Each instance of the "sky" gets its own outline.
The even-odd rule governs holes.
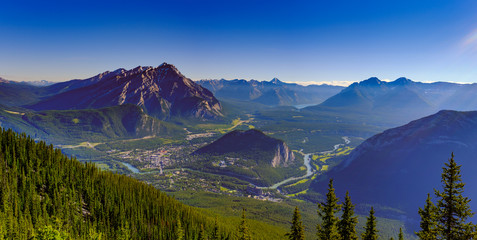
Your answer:
[[[194,80],[205,79],[246,79],[269,80],[276,77],[285,82],[345,84],[373,77],[392,80],[402,77],[424,82],[442,81],[457,82],[477,82],[477,0],[443,1],[438,0],[320,1],[286,1],[232,0],[210,1],[206,0],[132,1],[90,1],[86,0],[50,1],[0,1],[0,77],[17,81],[33,81],[37,80],[62,81],[87,78],[102,72],[119,68],[131,69],[137,66],[157,66],[164,62],[173,64],[186,76]]]

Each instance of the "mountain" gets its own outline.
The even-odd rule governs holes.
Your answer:
[[[294,154],[282,140],[276,139],[268,136],[256,129],[252,129],[245,131],[239,130],[235,130],[226,134],[212,143],[200,148],[193,153],[193,156],[197,156],[201,159],[197,161],[203,163],[202,170],[205,166],[209,171],[220,172],[232,175],[240,175],[245,179],[249,180],[257,184],[271,185],[272,183],[280,181],[294,174],[300,174],[299,166],[303,162],[297,161]]]
[[[436,82],[438,83],[427,83],[415,82],[406,78],[399,78],[392,82],[388,82],[382,81],[375,77],[363,81],[354,83],[337,94],[331,97],[322,103],[316,106],[306,108],[312,111],[319,111],[325,109],[332,109],[344,112],[351,112],[389,119],[399,122],[405,122],[431,114],[443,109],[456,93],[468,87],[462,84],[448,83]],[[465,103],[461,102],[458,104],[454,104],[452,109],[459,110],[466,110]]]
[[[38,101],[45,92],[39,87],[24,83],[12,81],[0,78],[0,105],[13,106],[19,106],[32,103]]]
[[[149,115],[162,119],[168,119],[172,117],[185,117],[201,119],[213,119],[222,117],[221,105],[211,92],[190,80],[180,73],[175,66],[165,63],[157,67],[137,67],[131,70],[119,69],[113,72],[106,72],[89,79],[69,81],[65,83],[48,86],[50,90],[54,89],[58,94],[27,107],[38,111],[43,110],[56,110],[100,108],[125,104],[133,104],[141,107]]]
[[[55,82],[51,82],[46,80],[39,80],[37,81],[24,81],[20,82],[22,83],[34,86],[41,87],[49,86],[55,84]]]
[[[424,205],[427,193],[433,194],[434,190],[441,187],[441,177],[442,169],[453,151],[457,163],[463,166],[462,171],[463,181],[467,183],[464,195],[477,200],[477,174],[477,163],[474,158],[477,154],[477,111],[465,112],[452,111],[446,110],[424,118],[413,121],[403,126],[387,130],[370,138],[358,146],[341,164],[330,171],[325,178],[313,183],[313,188],[318,191],[325,191],[328,178],[333,178],[337,195],[344,196],[345,191],[349,191],[354,202],[385,206],[403,210],[406,216],[416,221],[418,220],[417,210]]]
[[[197,81],[200,85],[212,91],[216,97],[223,99],[229,99],[245,101],[252,101],[263,104],[272,106],[279,105],[289,105],[312,104],[316,104],[321,102],[339,92],[344,87],[325,85],[314,85],[304,86],[292,83],[286,83],[275,78],[270,81],[263,81],[251,80],[249,81],[236,79],[234,80],[203,80]]]
[[[172,124],[157,119],[146,114],[140,107],[130,104],[126,104],[118,106],[98,109],[72,110],[52,110],[36,112],[19,112],[20,110],[11,109],[4,107],[0,107],[0,126],[6,128],[10,128],[18,132],[25,132],[35,138],[47,141],[56,144],[76,143],[85,141],[94,142],[102,142],[112,139],[123,139],[162,136],[181,136],[185,135],[184,130]]]
[[[258,130],[254,129],[251,129],[246,131],[236,130],[228,133],[212,143],[205,146],[195,151],[195,154],[202,154],[223,155],[241,153],[265,152],[270,153],[269,158],[269,163],[272,167],[287,166],[295,160],[295,157],[284,141],[270,137]]]

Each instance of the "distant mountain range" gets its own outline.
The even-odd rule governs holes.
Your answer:
[[[434,190],[441,187],[441,177],[442,169],[453,151],[457,163],[463,166],[462,171],[463,180],[466,184],[464,195],[477,200],[477,174],[477,163],[475,157],[477,153],[477,111],[466,112],[450,111],[441,111],[436,114],[411,122],[403,126],[387,130],[370,138],[358,146],[342,163],[327,174],[328,179],[333,177],[336,191],[340,196],[344,196],[345,191],[349,191],[353,202],[371,204],[396,208],[405,211],[407,216],[417,220],[417,210],[424,205],[427,193],[433,194]],[[315,190],[322,191],[326,190],[327,179],[322,180],[313,184]]]
[[[237,79],[233,80],[201,80],[196,82],[213,92],[215,96],[221,99],[229,99],[254,102],[272,106],[281,105],[317,104],[338,93],[344,87],[325,85],[314,85],[304,86],[292,83],[286,83],[274,78],[272,81],[242,80]]]
[[[369,115],[370,118],[377,117],[393,119],[399,122],[405,122],[431,114],[443,109],[456,110],[477,110],[477,92],[469,89],[477,89],[477,85],[449,83],[445,82],[426,83],[416,82],[406,78],[399,78],[392,82],[386,82],[374,77],[357,83],[354,83],[337,94],[331,97],[322,103],[316,106],[308,107],[308,110],[315,111],[319,111],[325,109],[332,109],[336,111],[351,112]]]

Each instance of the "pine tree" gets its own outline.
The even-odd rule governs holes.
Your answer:
[[[416,234],[420,239],[425,240],[433,240],[437,239],[437,235],[436,224],[437,226],[436,217],[436,213],[437,209],[433,202],[431,200],[430,194],[428,194],[424,208],[424,209],[419,208],[419,214],[421,218],[420,226],[421,230],[418,232],[416,232]]]
[[[334,215],[340,211],[340,206],[338,203],[339,199],[336,197],[333,186],[333,179],[330,179],[328,187],[328,192],[326,196],[326,202],[322,203],[318,203],[318,216],[322,219],[322,223],[317,225],[317,236],[319,240],[339,239],[340,237],[338,231],[338,226],[339,218]]]
[[[298,207],[296,207],[294,211],[294,213],[292,221],[292,225],[290,230],[291,231],[284,236],[286,236],[291,240],[304,240],[305,238],[305,234],[303,225],[301,220],[301,216]]]
[[[470,199],[462,196],[465,184],[462,181],[460,171],[460,165],[457,165],[454,159],[454,154],[452,153],[448,163],[444,164],[441,182],[443,183],[443,190],[441,191],[435,190],[436,197],[438,198],[437,207],[437,227],[438,235],[444,239],[448,240],[461,239],[472,239],[475,235],[475,230],[476,226],[471,222],[466,222],[468,218],[474,215],[469,206]]]
[[[362,235],[362,240],[376,240],[378,239],[378,235],[377,234],[378,230],[376,228],[376,218],[374,215],[374,210],[372,206],[370,212],[368,219],[367,217],[367,222],[365,227],[365,231]]]
[[[249,233],[248,226],[246,220],[245,209],[243,209],[242,214],[242,219],[240,224],[238,228],[238,240],[251,240],[251,237]]]
[[[198,236],[198,240],[205,240],[207,239],[203,224],[201,224],[200,227],[199,235]]]
[[[404,240],[403,231],[402,233],[402,228],[400,228],[400,231],[398,237],[399,240]]]
[[[220,240],[220,235],[218,225],[218,220],[216,216],[214,223],[214,227],[212,231],[211,240]]]
[[[180,213],[177,213],[176,224],[175,232],[176,240],[183,240],[184,236],[184,232],[182,227],[181,220],[179,214]]]
[[[357,240],[358,238],[356,231],[356,225],[358,222],[357,218],[354,214],[354,208],[355,208],[351,201],[351,199],[348,192],[346,192],[345,201],[343,205],[342,206],[342,215],[341,219],[338,223],[338,228],[340,236],[342,240]]]

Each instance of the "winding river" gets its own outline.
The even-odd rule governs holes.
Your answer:
[[[310,164],[311,158],[311,154],[305,154],[304,157],[304,164],[307,169],[307,170],[306,174],[300,177],[291,177],[275,184],[269,187],[258,187],[257,185],[257,188],[262,189],[275,189],[282,185],[283,185],[289,182],[306,178],[314,174],[314,172],[312,168],[311,167],[311,162]]]
[[[313,154],[307,153],[309,154],[304,154],[304,164],[307,170],[305,175],[298,177],[291,177],[275,184],[269,187],[263,187],[255,186],[259,189],[276,189],[282,185],[283,185],[290,182],[307,178],[311,176],[316,172],[312,170],[311,163],[311,155]],[[132,165],[126,162],[121,162],[117,161],[120,163],[127,167],[127,168],[135,174],[142,174],[158,172],[160,171],[154,171],[142,172],[138,169]],[[340,146],[342,146],[346,145],[350,143],[350,141],[348,137],[342,137],[346,144],[338,144],[334,145],[333,150],[322,152],[320,153],[330,153],[337,150]],[[177,169],[167,169],[163,171],[170,171],[179,170]],[[188,170],[193,170],[186,168],[182,168]]]

